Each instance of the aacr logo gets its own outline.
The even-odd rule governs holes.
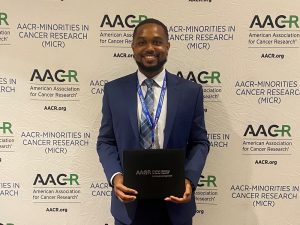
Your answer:
[[[12,129],[11,130],[12,124],[9,122],[3,122],[1,123],[0,121],[0,132],[2,132],[2,134],[13,134]]]
[[[201,71],[197,73],[195,73],[192,71],[191,71],[186,75],[184,75],[180,70],[177,74],[177,76],[178,76],[185,79],[193,81],[193,82],[202,84],[209,83],[213,84],[216,83],[221,83],[220,76],[221,78],[221,76],[220,72],[216,71],[209,72],[205,71]]]
[[[135,15],[129,15],[122,19],[123,18],[119,15],[117,15],[113,18],[109,17],[109,15],[104,15],[100,27],[108,26],[111,27],[120,27],[125,28],[123,27],[133,28],[142,21],[148,18],[144,15],[133,16]]]
[[[55,82],[55,81],[59,82],[63,82],[68,81],[66,82],[71,82],[73,81],[78,82],[77,75],[77,71],[73,70],[69,70],[67,71],[60,69],[56,71],[52,72],[48,69],[45,69],[47,70],[41,72],[37,69],[34,69],[30,81],[37,80],[42,81],[42,82],[47,80],[50,81]]]
[[[53,185],[63,185],[61,186],[68,185],[79,185],[78,178],[80,177],[76,174],[70,174],[68,175],[64,174],[60,174],[56,176],[56,177],[51,174],[48,174],[47,177],[42,178],[44,177],[40,174],[37,174],[37,175],[34,181],[33,185],[41,184],[44,185],[52,184]]]
[[[261,28],[278,28],[283,29],[287,27],[288,25],[288,28],[299,28],[299,22],[298,24],[299,19],[298,16],[294,15],[287,16],[283,15],[280,15],[275,18],[268,15],[265,17],[260,17],[257,15],[255,15],[251,23],[250,28],[256,27]]]
[[[259,125],[259,127],[258,128],[251,126],[253,125],[248,125],[244,134],[244,136],[252,136],[256,137],[258,136],[262,136],[269,137],[267,136],[276,137],[280,136],[283,137],[291,137],[291,126],[289,125],[272,125],[268,127],[266,127],[263,125]]]
[[[9,24],[7,21],[8,16],[7,15],[6,13],[2,12],[0,12],[0,26],[3,25],[4,25],[8,26]]]

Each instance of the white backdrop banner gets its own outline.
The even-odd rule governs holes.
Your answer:
[[[136,70],[130,46],[134,27],[145,18],[156,18],[164,22],[169,30],[171,47],[166,68],[171,72],[203,86],[206,122],[212,148],[196,192],[197,213],[192,221],[197,225],[300,225],[299,205],[300,171],[299,161],[300,135],[297,131],[300,124],[300,71],[299,66],[300,48],[300,3],[295,0],[234,1],[230,0],[119,1],[79,0],[0,0],[0,170],[0,225],[113,225],[113,219],[110,213],[110,200],[111,190],[104,175],[96,150],[96,141],[100,124],[103,89],[105,83]]]

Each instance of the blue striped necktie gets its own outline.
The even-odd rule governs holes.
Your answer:
[[[143,148],[147,149],[151,148],[152,144],[152,129],[151,125],[147,119],[145,115],[142,110],[141,120],[140,131],[140,142],[143,147]],[[154,104],[154,95],[153,88],[154,80],[152,79],[147,79],[142,83],[146,84],[147,88],[147,91],[145,97],[145,104],[152,118],[153,118]]]

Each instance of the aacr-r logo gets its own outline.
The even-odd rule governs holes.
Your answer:
[[[12,129],[11,130],[12,124],[9,122],[3,122],[1,123],[0,121],[0,132],[2,132],[2,134],[13,134]]]
[[[261,28],[278,28],[282,29],[287,28],[293,29],[291,28],[299,28],[299,22],[298,24],[299,18],[299,17],[295,15],[291,15],[287,16],[283,15],[280,15],[274,18],[275,17],[271,17],[271,15],[267,15],[266,17],[260,17],[259,15],[255,15],[251,23],[250,28],[256,27]]]
[[[76,70],[68,70],[66,71],[61,69],[54,71],[51,72],[50,69],[42,70],[44,71],[39,71],[38,69],[34,69],[30,81],[38,80],[42,82],[46,81],[59,82],[79,82],[78,79],[78,74]]]
[[[106,14],[103,18],[101,23],[100,27],[103,27],[108,26],[112,28],[119,27],[126,28],[124,27],[133,28],[142,21],[148,18],[144,15],[136,15],[138,16],[133,15],[129,15],[124,18],[124,16],[122,19],[121,15],[117,15],[114,17],[110,16]]]
[[[8,21],[8,17],[6,13],[2,12],[0,12],[0,26],[4,25],[8,26],[9,25]]]
[[[196,83],[203,84],[209,83],[212,84],[220,84],[221,82],[221,78],[220,80],[221,74],[221,73],[217,71],[213,71],[209,72],[205,71],[195,72],[191,71],[186,75],[185,75],[180,71],[178,71],[177,76],[178,76],[185,79],[190,80]]]
[[[200,184],[198,184],[199,187],[203,187],[204,186],[209,187],[213,186],[211,187],[217,187],[216,182],[216,177],[214,176],[208,175],[207,178],[205,176],[201,175]]]
[[[60,174],[56,176],[51,174],[48,174],[47,177],[43,177],[41,174],[37,174],[37,175],[33,184],[33,185],[37,185],[40,184],[45,186],[46,185],[52,184],[53,185],[63,185],[61,186],[70,185],[79,185],[78,178],[79,180],[79,176],[76,174]]]
[[[279,137],[277,136],[284,137],[291,137],[291,126],[286,124],[284,125],[278,125],[274,124],[269,126],[259,125],[258,128],[256,126],[249,124],[251,125],[248,125],[245,132],[243,136],[252,136],[256,137],[258,136],[262,136],[269,137],[267,136],[275,137]]]

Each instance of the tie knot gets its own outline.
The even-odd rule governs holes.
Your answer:
[[[144,81],[144,82],[148,88],[152,88],[153,84],[154,84],[154,80],[153,79],[149,79],[149,78],[145,80]]]

